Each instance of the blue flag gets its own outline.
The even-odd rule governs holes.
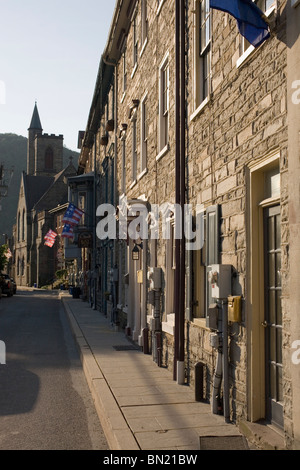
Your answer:
[[[263,18],[263,13],[252,0],[210,0],[210,8],[212,8],[226,12],[233,16],[237,21],[238,27],[240,34],[246,38],[249,43],[256,47],[262,44],[270,35],[267,22]]]

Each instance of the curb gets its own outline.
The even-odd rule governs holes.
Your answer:
[[[60,296],[72,330],[75,339],[77,344],[84,373],[94,401],[95,407],[107,441],[110,450],[141,450],[136,441],[110,389],[92,352],[70,308],[64,300],[62,295]]]

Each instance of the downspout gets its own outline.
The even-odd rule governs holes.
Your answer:
[[[96,278],[96,219],[97,197],[97,176],[96,171],[97,167],[96,163],[97,153],[97,132],[95,132],[94,137],[94,167],[93,202],[93,256],[93,277],[92,281],[93,291],[93,310],[97,310],[96,287],[96,283],[97,285]]]
[[[185,0],[180,0],[180,94],[181,92],[180,99],[180,200],[182,220],[181,227],[182,229],[180,242],[181,246],[180,277],[180,296],[179,319],[179,344],[177,370],[177,382],[184,385],[185,379],[184,352],[184,345],[185,337],[184,333],[185,323],[185,261],[186,257],[185,248],[184,223],[185,205],[185,124]]]
[[[181,199],[180,198],[180,36],[179,32],[180,26],[180,0],[175,0],[175,134],[177,137],[175,140],[175,204],[180,204]],[[180,260],[181,262],[180,253],[181,246],[179,238],[175,238],[175,263],[176,267],[175,272],[175,282],[174,305],[175,317],[174,340],[174,354],[173,375],[173,379],[177,380],[177,361],[179,357],[179,331],[180,299]]]

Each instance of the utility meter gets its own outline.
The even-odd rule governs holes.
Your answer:
[[[211,289],[211,297],[215,299],[227,299],[227,297],[231,295],[231,281],[232,265],[215,264],[210,266],[210,270],[208,273],[209,288]]]

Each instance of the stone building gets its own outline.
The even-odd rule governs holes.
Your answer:
[[[118,221],[116,237],[99,239],[107,211],[98,211],[94,226],[94,245],[90,252],[94,274],[95,307],[110,317],[113,324],[123,327],[127,335],[153,356],[153,361],[173,371],[174,380],[196,387],[198,370],[204,371],[203,397],[244,429],[251,434],[251,422],[270,423],[289,448],[299,448],[300,411],[298,402],[299,374],[298,356],[300,328],[297,313],[299,203],[299,1],[256,1],[267,19],[271,36],[255,49],[239,34],[235,19],[227,13],[209,8],[208,0],[177,1],[161,0],[153,7],[153,3],[140,0],[117,3],[105,49],[102,56],[89,118],[84,136],[79,164],[80,172],[95,174],[94,207],[107,203],[115,207],[113,218]],[[188,203],[192,226],[202,230],[201,244],[188,251],[176,224],[176,211],[183,208]],[[146,237],[123,236],[121,222],[127,217],[127,226],[132,228],[146,210],[150,221]],[[228,345],[227,366],[222,375],[227,388],[214,392],[217,381],[215,372],[220,363],[220,336]],[[153,214],[158,206],[161,216],[158,220],[159,236],[153,238]],[[162,220],[169,224],[170,233],[163,237]]]
[[[23,172],[21,178],[16,224],[14,228],[14,278],[19,286],[42,286],[53,281],[55,271],[56,261],[53,250],[44,245],[44,237],[49,229],[53,229],[53,214],[49,211],[59,205],[64,205],[68,200],[68,194],[67,177],[76,174],[76,170],[72,162],[63,170],[63,136],[58,136],[43,134],[37,105],[35,105],[31,122],[28,133],[27,173]]]

